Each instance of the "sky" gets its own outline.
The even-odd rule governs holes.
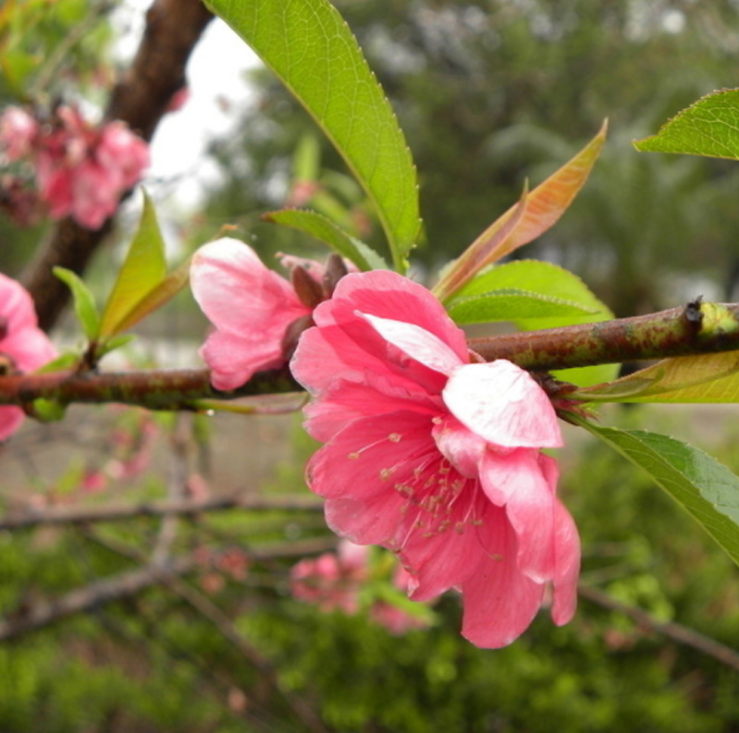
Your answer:
[[[249,90],[243,79],[244,71],[262,64],[252,50],[220,19],[215,19],[209,25],[194,50],[187,68],[190,97],[181,111],[167,115],[162,121],[152,142],[152,162],[146,177],[151,180],[173,180],[172,195],[175,205],[186,209],[197,203],[205,186],[217,176],[216,168],[203,159],[203,153],[209,138],[226,133],[234,120],[224,112],[224,103],[242,106],[249,102]],[[116,13],[114,21],[120,28],[120,38],[116,45],[115,54],[123,65],[136,51],[144,26],[144,13],[153,0],[126,0]]]

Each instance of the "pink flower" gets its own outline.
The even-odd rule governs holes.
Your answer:
[[[337,553],[325,553],[317,558],[310,558],[299,561],[291,570],[291,591],[295,598],[317,605],[324,613],[340,610],[349,615],[357,613],[359,609],[359,592],[367,577],[367,548],[344,541],[339,544]]]
[[[186,86],[183,86],[174,93],[170,99],[165,112],[172,113],[182,110],[190,99],[191,95],[190,89]]]
[[[0,147],[4,149],[7,160],[14,161],[20,159],[30,152],[34,140],[39,130],[39,126],[36,120],[25,110],[15,107],[9,107],[0,118]]]
[[[32,300],[26,290],[17,282],[0,273],[0,373],[8,373],[34,371],[55,357],[56,351],[47,337],[37,326],[37,320]],[[0,440],[5,440],[19,427],[23,420],[24,414],[20,407],[4,406],[0,408]]]
[[[553,584],[552,619],[562,625],[574,615],[580,552],[577,532],[571,517],[556,496],[557,466],[539,449],[562,445],[556,414],[546,394],[529,374],[507,361],[472,364],[464,335],[428,290],[392,272],[376,271],[344,277],[330,300],[318,305],[313,316],[316,326],[303,334],[291,364],[293,374],[317,399],[306,409],[308,433],[327,444],[312,457],[306,473],[311,490],[326,498],[325,515],[332,530],[358,544],[379,544],[395,552],[413,577],[409,590],[412,600],[428,600],[453,587],[461,590],[464,601],[463,635],[480,647],[502,647],[517,638],[528,626],[544,600],[546,585]]]
[[[90,229],[98,229],[116,210],[121,196],[139,180],[143,171],[149,164],[149,145],[129,130],[123,122],[116,121],[97,127],[87,122],[76,108],[63,105],[55,109],[52,120],[42,127],[25,111],[15,108],[7,110],[0,121],[0,144],[6,148],[6,156],[12,161],[28,155],[35,168],[36,180],[40,198],[48,205],[50,217],[58,219],[70,215],[81,225]]]
[[[140,178],[143,170],[148,167],[150,160],[148,144],[141,138],[131,132],[125,124],[119,121],[115,121],[105,125],[102,129],[100,138],[95,154],[96,161],[107,173],[110,178],[120,190],[125,190],[135,185]]]
[[[399,606],[384,600],[377,600],[370,609],[370,616],[374,622],[382,626],[390,633],[394,635],[402,635],[412,630],[424,628],[429,626],[429,621],[419,616],[412,615]],[[393,584],[397,589],[406,592],[413,581],[413,577],[402,565],[398,565],[393,577]]]
[[[289,282],[263,264],[255,252],[247,245],[237,240],[226,238],[204,245],[194,254],[191,267],[191,285],[194,296],[200,307],[216,329],[208,338],[200,353],[212,372],[211,381],[216,390],[233,390],[246,383],[256,371],[281,367],[287,360],[285,339],[288,328],[301,319],[309,320],[313,308],[303,303]]]

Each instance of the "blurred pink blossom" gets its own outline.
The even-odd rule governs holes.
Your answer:
[[[16,107],[9,107],[0,118],[0,145],[9,161],[19,160],[30,152],[34,141],[39,132],[39,124],[27,111]]]
[[[277,368],[286,363],[299,333],[308,326],[314,305],[323,297],[321,279],[324,267],[314,261],[287,261],[294,274],[293,284],[265,266],[249,246],[235,239],[224,238],[205,245],[194,254],[191,267],[191,285],[193,294],[200,307],[216,329],[210,334],[200,352],[212,372],[210,381],[217,390],[233,390],[246,383],[256,371]],[[299,269],[304,277],[299,282],[295,276]]]
[[[308,558],[300,561],[291,570],[291,593],[298,599],[317,605],[324,613],[339,610],[349,615],[357,613],[359,609],[359,590],[367,578],[367,560],[368,548],[355,545],[349,542],[341,542],[336,553],[326,553],[316,558]]]
[[[395,552],[412,576],[409,593],[413,600],[428,600],[453,587],[461,590],[464,602],[463,634],[478,647],[502,647],[517,638],[528,626],[543,602],[546,585],[553,584],[552,618],[556,624],[567,623],[575,612],[580,553],[577,531],[571,517],[556,496],[557,463],[539,450],[562,445],[556,414],[548,396],[527,372],[504,360],[485,363],[469,353],[464,333],[452,321],[430,291],[393,272],[377,271],[346,276],[338,284],[331,300],[321,303],[312,314],[316,325],[303,334],[291,363],[293,374],[316,398],[306,409],[308,433],[327,444],[311,458],[306,473],[311,490],[326,498],[325,516],[332,530],[358,544],[379,544]]]
[[[429,625],[428,620],[417,615],[412,615],[397,605],[383,600],[377,600],[370,609],[370,617],[376,623],[382,626],[393,635],[402,635],[412,630],[424,628]],[[411,574],[399,563],[393,576],[393,585],[399,590],[407,592],[413,579]]]
[[[291,570],[291,591],[295,598],[317,605],[324,612],[340,611],[348,615],[354,615],[360,611],[360,595],[364,586],[371,580],[376,580],[374,569],[371,565],[369,547],[358,545],[343,539],[338,545],[336,553],[325,553],[317,558],[305,559],[296,564]],[[427,626],[426,620],[410,614],[388,601],[366,594],[365,598],[370,619],[394,634],[400,635],[410,630]],[[407,591],[410,576],[402,566],[397,566],[391,583],[400,590]]]
[[[0,273],[0,373],[30,372],[37,369],[56,357],[56,351],[46,335],[38,328],[36,315],[31,297],[19,283],[5,276]],[[5,440],[19,427],[25,415],[20,407],[4,406],[0,408],[0,440]]]
[[[173,94],[169,102],[165,111],[168,113],[173,113],[181,110],[187,103],[191,96],[190,88],[184,85]]]
[[[55,109],[53,118],[41,126],[27,111],[14,107],[8,108],[0,118],[0,146],[9,162],[28,157],[34,168],[39,197],[48,205],[50,217],[58,219],[70,215],[82,226],[96,230],[115,212],[122,194],[136,183],[149,163],[149,149],[147,143],[129,130],[123,122],[116,121],[97,126],[88,123],[74,107],[62,105]]]

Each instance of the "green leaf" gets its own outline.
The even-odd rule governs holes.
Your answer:
[[[420,232],[420,223],[416,174],[411,155],[392,109],[347,25],[327,0],[303,0],[296,2],[281,0],[207,0],[206,4],[238,33],[277,75],[314,118],[339,151],[375,205],[389,242],[396,270],[404,272],[407,266],[407,255]]]
[[[114,333],[119,333],[130,328],[145,317],[165,304],[186,286],[189,281],[190,258],[189,258],[160,281],[150,290],[124,314],[122,314],[121,319],[117,324]]]
[[[456,323],[460,325],[498,321],[515,321],[521,319],[566,318],[596,313],[594,309],[585,307],[573,302],[523,290],[510,288],[498,290],[480,295],[456,298],[448,309],[449,314]]]
[[[293,172],[294,180],[299,181],[314,181],[318,176],[320,169],[320,149],[319,142],[314,134],[306,133],[301,138],[294,153],[293,164]]]
[[[324,216],[310,211],[290,209],[267,213],[262,216],[264,220],[298,229],[326,243],[339,254],[353,262],[360,270],[365,271],[373,269],[389,269],[384,259],[365,243],[349,235]]]
[[[679,153],[739,160],[739,90],[734,89],[715,92],[700,99],[663,125],[657,134],[634,143],[637,150],[647,152]]]
[[[553,264],[534,260],[519,260],[492,267],[478,276],[461,289],[449,308],[454,306],[458,298],[475,296],[491,291],[515,288],[579,306],[583,310],[578,314],[534,318],[530,317],[510,318],[520,330],[544,329],[580,323],[594,323],[614,318],[612,311],[592,293],[581,279],[569,271]],[[617,375],[619,365],[600,365],[558,371],[554,374],[560,379],[582,386],[599,384],[613,380]]]
[[[119,273],[103,312],[100,332],[102,336],[113,335],[132,325],[130,321],[130,314],[149,293],[159,286],[166,276],[165,246],[158,223],[154,207],[148,196],[144,192],[144,205],[138,229],[131,243],[127,256]]]
[[[535,328],[547,328],[576,323],[595,322],[614,318],[612,311],[596,297],[579,277],[567,270],[551,263],[534,260],[518,260],[493,267],[479,275],[459,291],[452,304],[459,298],[480,295],[498,290],[516,289],[561,301],[572,303],[584,310],[578,314],[579,321],[567,316],[555,316],[544,321],[538,320]],[[517,322],[524,320],[511,318]]]
[[[32,410],[35,418],[43,422],[52,422],[61,420],[65,417],[66,407],[58,402],[54,400],[43,398],[38,398],[32,402]]]
[[[582,421],[582,425],[632,462],[647,471],[657,483],[690,514],[695,518],[729,555],[735,563],[739,564],[739,478],[727,468],[702,451],[670,437],[645,431],[623,430],[598,426]]]
[[[100,332],[100,317],[92,294],[84,282],[80,279],[78,275],[70,270],[60,267],[53,267],[53,274],[69,286],[73,296],[74,310],[88,340],[91,341],[96,340]]]
[[[44,373],[48,373],[72,368],[78,365],[80,358],[79,354],[77,354],[70,352],[66,352],[49,362],[39,369],[34,372],[39,374]]]
[[[581,389],[569,396],[575,399],[597,402],[662,403],[739,403],[739,350],[714,354],[669,358],[611,383]]]
[[[106,340],[104,344],[98,349],[96,354],[99,359],[109,353],[125,346],[135,339],[137,337],[132,334],[119,334]]]

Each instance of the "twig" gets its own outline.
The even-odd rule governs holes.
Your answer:
[[[211,512],[227,511],[235,509],[257,511],[320,511],[323,507],[323,503],[320,499],[310,496],[261,497],[257,496],[229,496],[213,498],[206,500],[187,500],[152,502],[134,504],[81,507],[52,507],[40,510],[30,509],[12,512],[0,519],[0,531],[7,530],[27,529],[43,525],[69,525],[102,522],[117,522],[142,517],[183,516]]]
[[[683,645],[691,647],[702,653],[712,657],[723,664],[739,672],[739,653],[727,646],[709,637],[675,622],[662,621],[643,609],[620,602],[609,595],[589,585],[579,584],[578,589],[579,595],[602,607],[624,614],[640,624],[666,636]]]
[[[225,613],[208,598],[165,567],[160,567],[159,576],[162,584],[185,601],[207,621],[215,627],[218,631],[260,674],[262,679],[285,700],[299,718],[308,725],[309,729],[315,733],[328,733],[313,711],[301,698],[293,696],[284,690],[270,662],[248,643]],[[140,552],[120,542],[102,538],[95,533],[87,532],[86,537],[123,556],[136,562],[142,561],[145,557]]]
[[[151,139],[174,93],[185,85],[185,67],[190,54],[205,28],[213,16],[200,0],[155,0],[147,13],[147,25],[140,45],[130,68],[113,90],[105,115],[107,120],[120,119],[147,140]],[[41,328],[48,330],[53,326],[69,298],[69,289],[51,273],[54,266],[61,266],[81,274],[94,253],[112,229],[111,220],[95,231],[85,229],[67,217],[56,225],[23,276],[23,283],[33,297]]]
[[[227,641],[231,643],[248,662],[259,671],[263,678],[288,704],[301,721],[314,733],[328,733],[313,709],[299,696],[290,694],[281,683],[271,663],[247,642],[228,616],[215,604],[203,594],[173,574],[165,574],[162,579],[164,584],[173,592],[182,598],[204,618],[212,624]]]
[[[188,473],[187,468],[188,442],[187,429],[190,425],[190,421],[184,419],[185,415],[179,414],[170,436],[170,467],[167,485],[167,498],[170,503],[183,500]],[[165,565],[170,555],[170,552],[176,538],[179,519],[178,515],[173,513],[164,514],[152,555],[152,563],[156,565]]]
[[[131,597],[162,582],[162,572],[177,576],[182,575],[200,566],[201,561],[197,553],[172,559],[165,567],[150,565],[100,580],[82,588],[76,589],[61,597],[32,604],[9,614],[0,620],[0,641],[6,641],[38,629],[75,614],[89,611],[100,605]],[[273,544],[247,550],[245,554],[250,560],[259,561],[290,557],[299,557],[323,552],[335,545],[335,541],[322,538],[313,538],[307,540]]]
[[[116,403],[140,406],[154,410],[174,410],[179,409],[200,410],[199,400],[231,400],[239,397],[291,392],[301,389],[286,370],[274,370],[257,373],[245,386],[231,392],[220,392],[210,385],[210,372],[205,369],[163,369],[134,372],[107,373],[64,371],[18,376],[0,376],[0,404],[13,404],[25,407],[38,398],[52,400],[62,405],[77,403],[99,404]]]
[[[695,301],[684,306],[642,316],[528,332],[507,334],[469,340],[469,347],[486,360],[507,359],[526,369],[543,371],[610,363],[732,351],[739,349],[739,304],[704,303]]]
[[[739,304],[695,303],[682,307],[638,317],[538,331],[468,340],[470,348],[487,360],[505,358],[524,368],[535,370],[562,369],[595,364],[664,357],[713,353],[739,350]],[[40,397],[60,404],[113,402],[141,406],[149,409],[194,410],[202,409],[202,400],[229,400],[239,397],[291,392],[302,389],[286,368],[259,372],[246,384],[230,393],[220,392],[211,387],[209,371],[204,369],[160,370],[120,373],[108,373],[65,371],[17,376],[0,376],[0,404],[16,404],[33,414],[31,403]]]

